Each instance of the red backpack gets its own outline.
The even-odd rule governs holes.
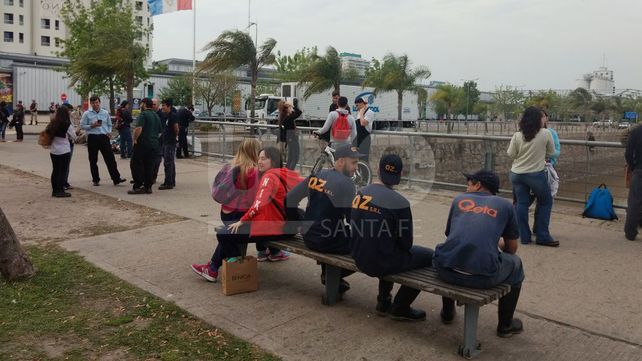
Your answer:
[[[331,136],[332,134],[333,139],[341,141],[349,139],[351,134],[351,130],[350,125],[348,121],[348,114],[342,113],[337,110],[338,118],[334,122],[332,126],[332,131]]]

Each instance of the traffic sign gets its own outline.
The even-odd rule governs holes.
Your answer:
[[[624,113],[624,119],[637,120],[638,118],[638,113],[636,112],[631,112],[629,111]]]

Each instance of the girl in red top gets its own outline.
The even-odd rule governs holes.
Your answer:
[[[238,247],[238,243],[247,243],[256,242],[259,249],[263,248],[262,242],[282,238],[285,224],[285,199],[287,192],[303,180],[297,172],[284,168],[279,150],[273,147],[267,147],[259,152],[258,169],[261,176],[255,198],[250,208],[237,222],[230,224],[222,231],[216,234],[219,244],[210,264],[206,265],[193,265],[192,269],[197,273],[212,282],[216,281],[218,270],[222,263],[223,258],[236,257],[241,255]],[[272,250],[268,258],[274,261],[287,259],[287,255],[281,250]]]

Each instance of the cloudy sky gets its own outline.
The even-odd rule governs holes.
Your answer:
[[[581,75],[595,70],[605,62],[615,73],[616,88],[642,89],[642,0],[400,0],[344,1],[280,0],[251,0],[251,20],[257,22],[259,42],[271,37],[277,40],[277,49],[286,54],[290,54],[303,47],[317,46],[322,53],[329,44],[339,51],[359,53],[367,59],[383,57],[386,53],[407,54],[414,64],[428,66],[433,73],[430,79],[460,84],[462,80],[478,78],[479,89],[492,90],[501,84],[528,89],[571,89]],[[197,60],[206,56],[201,50],[206,43],[214,39],[224,30],[246,28],[248,21],[248,0],[196,0],[197,32],[196,36]],[[172,57],[192,59],[192,11],[184,11],[155,17],[153,60],[158,60]]]

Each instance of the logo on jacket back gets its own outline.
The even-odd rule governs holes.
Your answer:
[[[366,98],[368,103],[368,108],[374,112],[376,113],[380,112],[379,107],[374,105],[375,99],[376,99],[376,95],[372,92],[364,92],[360,94],[355,98]],[[352,111],[354,112],[358,112],[358,108],[354,105],[353,104]]]
[[[477,205],[474,200],[470,199],[463,199],[458,202],[458,207],[461,211],[465,213],[469,213],[484,214],[494,218],[498,217],[497,216],[497,210],[490,208],[486,205],[482,207]]]

